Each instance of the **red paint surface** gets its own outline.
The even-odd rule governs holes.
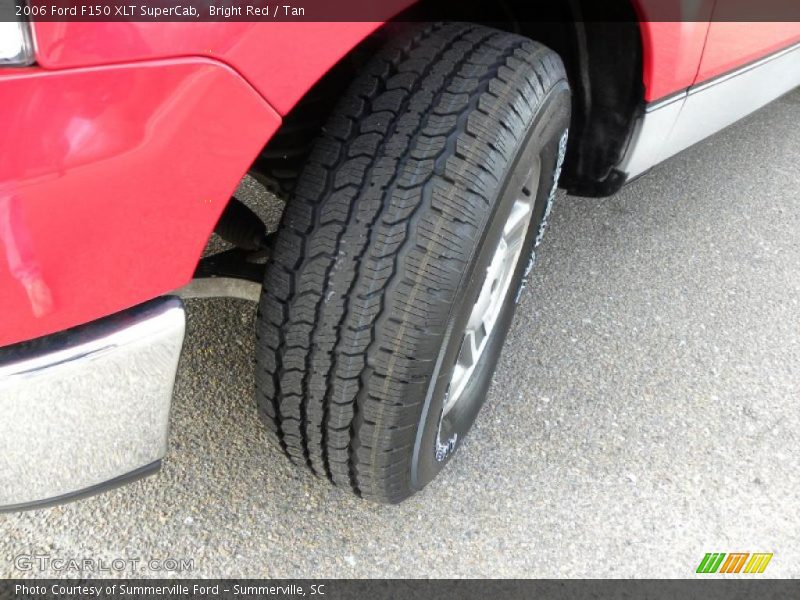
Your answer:
[[[709,22],[650,22],[642,24],[642,36],[644,57],[643,66],[643,80],[645,87],[645,98],[649,103],[690,87],[695,81],[699,64],[702,54]]]
[[[682,10],[683,22],[649,21],[664,11],[665,0],[636,0],[636,9],[640,18],[644,55],[643,76],[646,92],[646,100],[652,102],[745,65],[800,41],[800,23],[793,22],[783,23],[760,22],[756,23],[735,22],[742,13],[741,0],[702,0]]]
[[[698,83],[716,77],[748,63],[755,61],[765,56],[800,42],[800,23],[793,22],[781,23],[769,23],[711,22],[705,51],[703,55],[697,78]],[[722,4],[728,0],[719,0]]]
[[[144,23],[42,22],[35,25],[38,62],[45,68],[51,69],[180,56],[204,56],[224,62],[234,68],[258,90],[276,110],[285,115],[311,86],[343,56],[379,26],[381,22],[331,23],[307,22],[264,23],[242,22],[207,23]],[[404,0],[392,0],[383,4],[387,18],[411,2]]]
[[[188,282],[221,210],[257,152],[277,128],[281,119],[256,92],[229,68],[207,60],[195,59],[48,73],[35,69],[0,71],[0,105],[4,106],[0,129],[0,346],[37,337],[100,318],[173,290]]]
[[[678,4],[678,0],[634,0],[634,7],[640,21],[643,49],[643,82],[645,86],[645,98],[649,103],[689,87],[694,83],[702,55],[711,17],[716,0],[698,0],[693,3]],[[680,21],[664,21],[664,14],[680,15]]]

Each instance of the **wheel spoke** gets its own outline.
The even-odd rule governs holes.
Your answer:
[[[524,201],[517,201],[514,206],[510,217],[504,228],[503,237],[505,244],[510,247],[516,245],[517,242],[521,243],[527,230],[532,210],[531,203]]]
[[[525,187],[529,192],[529,193],[525,195],[530,196],[529,197],[536,193],[536,190],[538,186],[540,177],[540,163],[537,157],[536,162],[531,168],[527,175]]]

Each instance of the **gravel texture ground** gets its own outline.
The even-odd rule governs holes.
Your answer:
[[[486,405],[459,455],[439,480],[400,507],[370,505],[295,469],[266,443],[252,402],[254,305],[239,301],[189,302],[187,338],[173,405],[171,447],[160,475],[74,504],[19,514],[0,515],[0,576],[39,576],[57,573],[18,570],[13,557],[36,553],[68,558],[194,559],[194,576],[353,577],[690,577],[705,552],[775,552],[766,574],[800,577],[800,183],[800,91],[787,96],[743,122],[675,158],[607,200],[560,196],[532,281],[522,300]],[[175,573],[152,571],[142,565],[141,576],[168,576]]]

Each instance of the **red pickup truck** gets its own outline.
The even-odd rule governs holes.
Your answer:
[[[555,2],[564,18],[535,21],[528,0],[473,3],[466,19],[443,20],[443,2],[383,1],[369,22],[324,22],[308,20],[135,21],[55,20],[28,4],[5,3],[0,34],[0,507],[9,511],[77,497],[152,472],[166,454],[170,401],[184,335],[183,298],[229,296],[258,301],[255,397],[271,440],[295,463],[369,500],[397,503],[429,483],[458,450],[484,400],[500,350],[547,223],[557,186],[577,195],[606,196],[665,159],[800,85],[800,25],[795,22],[743,22],[722,19],[731,0],[608,0],[613,19],[586,19],[592,0]],[[273,232],[233,192],[247,173],[286,202],[281,225]],[[204,251],[215,231],[230,247],[214,255]],[[658,16],[666,3],[676,10],[673,21]]]

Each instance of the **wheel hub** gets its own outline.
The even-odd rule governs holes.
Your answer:
[[[447,415],[458,403],[467,387],[486,348],[508,294],[524,244],[533,214],[535,189],[540,170],[533,168],[513,205],[486,273],[485,279],[471,312],[464,332],[461,345],[443,409],[443,415]]]

